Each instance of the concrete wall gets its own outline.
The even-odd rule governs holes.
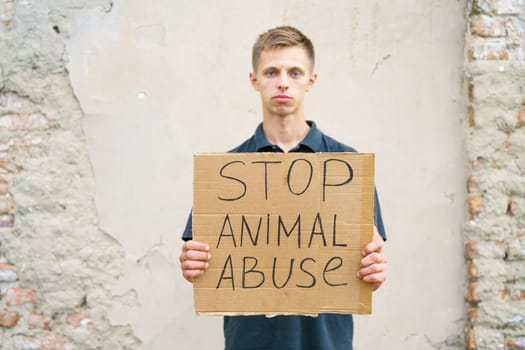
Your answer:
[[[374,315],[356,317],[356,349],[461,349],[465,322],[463,238],[461,232],[465,202],[465,166],[462,121],[466,107],[466,89],[462,84],[465,1],[428,0],[362,1],[262,1],[104,1],[84,0],[72,5],[62,2],[0,1],[0,18],[5,39],[0,43],[0,87],[7,107],[0,114],[19,120],[26,114],[39,112],[49,125],[30,132],[8,129],[0,121],[2,144],[26,135],[47,136],[56,152],[18,151],[13,146],[1,154],[25,170],[6,170],[7,192],[15,201],[6,213],[5,222],[14,215],[16,223],[0,238],[7,265],[18,274],[10,283],[34,291],[40,299],[15,306],[0,304],[7,311],[18,312],[22,320],[5,329],[5,344],[23,341],[13,335],[29,337],[44,344],[51,334],[82,349],[105,343],[93,335],[104,334],[122,348],[164,349],[185,348],[218,349],[222,347],[221,318],[193,316],[191,286],[181,278],[178,263],[180,236],[191,205],[192,153],[229,150],[250,135],[261,118],[259,98],[249,85],[250,47],[258,34],[269,27],[288,23],[302,29],[316,43],[319,81],[307,99],[307,118],[315,120],[323,131],[365,152],[375,152],[377,180],[388,234],[389,280],[374,296]],[[70,282],[80,287],[54,302],[46,294],[57,278],[42,286],[41,280],[54,276],[54,256],[77,261],[81,274]],[[44,207],[41,212],[29,211],[27,202],[45,204],[50,199],[70,202],[75,211],[63,213]],[[36,265],[33,256],[43,245],[27,232],[49,232],[49,242],[75,242],[48,248]],[[29,329],[26,320],[35,308],[50,326]],[[36,195],[33,188],[44,188],[46,180],[55,184],[57,190]],[[62,231],[47,229],[52,218],[64,227]],[[96,298],[83,302],[85,284]],[[58,275],[79,274],[74,268]],[[29,179],[43,181],[24,187]],[[102,348],[117,349],[110,341]],[[26,107],[16,109],[16,98]],[[71,172],[57,171],[70,166]]]

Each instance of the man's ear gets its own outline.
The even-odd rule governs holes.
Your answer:
[[[249,77],[252,87],[257,91],[259,91],[257,78],[255,73],[251,72],[249,75]]]
[[[308,87],[306,91],[309,91],[314,85],[317,79],[317,73],[311,73],[309,79]]]

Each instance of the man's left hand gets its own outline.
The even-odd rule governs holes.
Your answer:
[[[372,284],[374,291],[378,289],[386,279],[387,261],[383,248],[384,244],[383,238],[379,234],[376,227],[374,226],[373,241],[366,245],[362,253],[363,257],[361,260],[361,266],[357,276],[364,281]]]

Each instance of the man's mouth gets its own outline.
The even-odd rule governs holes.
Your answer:
[[[274,96],[273,99],[274,100],[278,102],[287,102],[291,100],[293,98],[287,95],[276,95],[278,96]]]

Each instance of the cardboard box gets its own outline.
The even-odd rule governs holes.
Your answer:
[[[342,153],[229,153],[225,154],[198,154],[194,156],[193,240],[209,243],[212,258],[207,271],[193,283],[196,314],[217,315],[290,314],[315,315],[322,313],[360,314],[371,313],[371,286],[356,277],[363,247],[372,240],[374,220],[374,154]]]

